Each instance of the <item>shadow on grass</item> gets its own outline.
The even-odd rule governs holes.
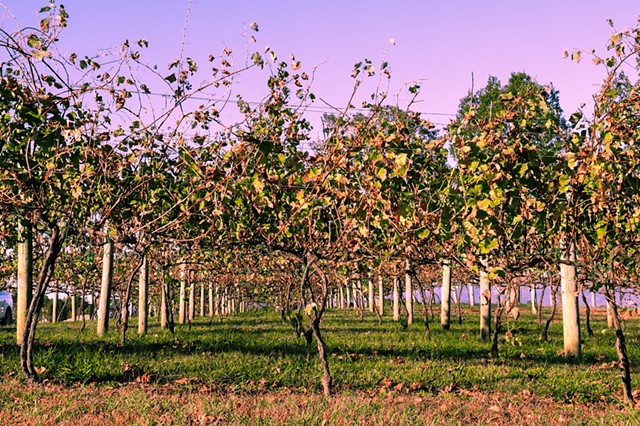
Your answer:
[[[220,376],[232,384],[237,377],[248,377],[240,369],[256,369],[268,375],[271,367],[282,360],[293,369],[317,368],[317,348],[313,342],[309,364],[305,363],[307,349],[303,338],[296,339],[289,324],[283,324],[278,316],[264,314],[254,317],[247,315],[224,319],[222,323],[204,318],[195,320],[191,325],[178,325],[174,334],[160,328],[158,322],[151,322],[147,336],[138,336],[132,323],[127,345],[122,348],[118,343],[119,332],[114,329],[102,340],[95,336],[94,323],[88,323],[86,330],[81,330],[78,323],[44,324],[39,328],[35,354],[37,362],[50,368],[44,377],[64,384],[85,383],[125,383],[133,381],[145,373],[154,376],[153,381],[171,381],[169,377],[162,377],[159,371],[168,372],[174,375],[206,371],[209,362],[217,381]],[[375,318],[351,319],[351,312],[344,315],[337,313],[323,321],[323,332],[328,345],[331,363],[345,367],[353,363],[355,372],[367,369],[371,361],[383,363],[441,361],[471,366],[504,365],[518,369],[525,369],[537,365],[544,369],[556,365],[575,364],[558,353],[563,344],[557,337],[549,343],[539,342],[536,325],[520,326],[516,323],[506,325],[505,329],[522,339],[524,345],[518,346],[503,342],[499,358],[490,358],[490,343],[480,343],[474,323],[454,324],[449,332],[440,330],[439,324],[432,323],[431,339],[425,338],[423,321],[416,321],[407,331],[387,319],[380,325]],[[7,362],[6,367],[14,370],[18,364],[19,351],[15,343],[15,327],[0,327],[0,352]],[[611,346],[605,352],[600,345],[596,350],[586,351],[582,365],[588,368],[616,359]],[[126,363],[138,363],[146,371],[124,368]],[[226,377],[225,362],[236,362]],[[594,345],[603,343],[603,335],[593,339]],[[298,379],[302,380],[309,375],[293,372],[288,375],[299,374]]]

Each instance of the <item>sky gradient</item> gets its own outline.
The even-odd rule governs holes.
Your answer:
[[[211,53],[216,55],[226,46],[232,49],[236,58],[244,58],[246,47],[243,32],[251,22],[258,22],[260,29],[257,44],[249,48],[261,50],[268,45],[286,60],[292,52],[308,71],[318,64],[313,92],[328,102],[337,105],[345,105],[354,83],[350,76],[354,62],[369,58],[378,64],[383,60],[389,61],[392,72],[391,95],[399,94],[400,104],[407,99],[405,83],[424,78],[419,104],[414,109],[427,113],[426,117],[437,123],[446,123],[470,88],[473,74],[476,88],[482,87],[490,74],[506,81],[511,72],[522,71],[529,73],[541,84],[551,83],[559,90],[561,104],[567,115],[589,100],[602,80],[603,69],[593,65],[587,56],[579,65],[562,58],[562,51],[574,48],[604,52],[611,30],[605,20],[611,18],[619,29],[636,26],[640,5],[637,0],[489,1],[300,1],[220,1],[192,0],[185,40],[185,55],[202,61]],[[167,64],[180,53],[188,0],[155,1],[141,0],[113,0],[107,1],[69,0],[62,2],[70,15],[70,23],[62,38],[62,47],[70,52],[89,53],[121,43],[124,39],[135,40],[143,38],[149,41],[151,60],[161,65]],[[36,25],[36,10],[47,2],[30,0],[9,0],[2,2],[15,16],[22,26]],[[266,92],[264,84],[244,80],[239,87],[245,99],[259,101]],[[372,93],[378,80],[374,80],[360,90],[362,94]]]

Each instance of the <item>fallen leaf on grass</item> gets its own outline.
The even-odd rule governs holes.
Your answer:
[[[616,361],[612,361],[609,363],[602,363],[598,368],[601,370],[613,369],[617,369],[618,368],[618,364]]]
[[[149,373],[145,373],[135,378],[135,382],[139,383],[143,383],[143,384],[151,382],[152,378],[150,374]]]
[[[180,385],[184,385],[189,383],[189,379],[185,377],[183,377],[183,378],[175,380],[174,383],[175,384]]]
[[[442,389],[441,393],[445,394],[450,393],[455,390],[456,386],[455,383],[450,383],[450,384],[446,386]]]
[[[526,398],[530,398],[532,396],[532,392],[530,390],[526,389],[525,389],[520,393]]]
[[[474,391],[462,388],[463,389],[459,389],[458,392],[459,394],[464,395],[468,397],[477,397],[481,395],[481,393],[477,391]]]
[[[417,382],[413,382],[410,386],[411,390],[418,390],[422,388],[423,384],[421,382],[415,381]]]
[[[47,368],[43,366],[36,366],[38,367],[34,367],[35,371],[38,375],[40,375],[47,371]]]

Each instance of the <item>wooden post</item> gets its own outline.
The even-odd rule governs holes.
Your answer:
[[[399,281],[397,277],[393,277],[393,317],[394,321],[399,321],[400,317],[399,300],[400,297],[399,292]]]
[[[482,259],[480,263],[479,282],[480,280],[480,299],[481,303],[480,310],[480,332],[482,341],[488,342],[491,338],[491,287],[487,267],[486,260]]]
[[[56,288],[53,295],[52,306],[52,315],[51,322],[53,323],[57,323],[58,315],[58,311],[57,313],[59,294],[58,289]]]
[[[222,316],[222,303],[220,289],[218,284],[216,284],[214,288],[214,315],[218,316]]]
[[[168,288],[168,283],[166,279],[166,271],[163,266],[162,272],[161,293],[160,318],[160,325],[161,329],[167,329],[169,324],[168,317],[168,305],[167,307],[169,289]]]
[[[371,273],[369,273],[368,278],[368,296],[369,310],[372,314],[374,311],[374,286]]]
[[[379,314],[382,316],[384,313],[384,292],[383,279],[382,275],[378,275],[378,304]]]
[[[443,263],[442,286],[441,287],[441,328],[444,330],[449,330],[450,326],[450,312],[451,290],[451,268],[449,260],[444,260]]]
[[[209,318],[211,319],[213,318],[215,313],[214,302],[214,293],[213,286],[212,282],[209,282],[208,287],[208,310]]]
[[[111,297],[111,291],[113,271],[113,242],[107,240],[104,246],[102,272],[101,289],[99,299],[97,330],[97,336],[103,336],[108,331],[109,317],[109,309]]]
[[[348,279],[345,287],[346,295],[346,303],[345,308],[349,309],[351,301],[350,288],[348,284]]]
[[[353,280],[352,289],[354,304],[354,310],[358,310],[361,303],[361,296],[358,291],[358,288],[356,284],[356,280]]]
[[[186,265],[182,265],[180,287],[179,298],[179,324],[185,324],[186,320],[186,282],[187,276]]]
[[[413,323],[413,293],[412,282],[410,272],[410,262],[407,258],[405,266],[405,300],[407,312],[407,324],[410,325]]]
[[[76,303],[76,297],[74,292],[71,292],[70,296],[71,300],[71,321],[75,321],[77,320]]]
[[[148,329],[148,284],[149,280],[148,259],[146,253],[143,257],[139,273],[139,286],[138,321],[138,334],[146,334]]]
[[[193,274],[189,277],[190,279],[189,296],[189,310],[188,319],[190,323],[194,320],[195,312],[195,294],[196,290],[195,283],[195,274]]]
[[[17,330],[16,337],[18,345],[22,344],[27,312],[32,299],[33,261],[32,230],[31,222],[25,220],[21,220],[18,225],[18,245],[17,249],[18,259],[18,282],[16,308],[16,320]]]
[[[200,301],[199,299],[200,305],[200,316],[203,317],[205,316],[205,285],[203,281],[200,286]]]
[[[562,304],[564,345],[565,357],[581,360],[581,339],[579,321],[579,316],[578,293],[575,277],[576,273],[575,268],[575,253],[573,243],[569,243],[562,256],[561,271]]]

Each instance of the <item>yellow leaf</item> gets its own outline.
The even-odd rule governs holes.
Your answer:
[[[316,304],[314,303],[309,303],[305,308],[305,312],[309,317],[316,309]]]
[[[376,175],[381,181],[385,181],[387,178],[387,172],[386,168],[382,167],[377,171]]]
[[[308,182],[314,180],[319,174],[319,173],[318,169],[312,167],[303,177],[303,181]]]
[[[477,204],[477,207],[481,210],[488,212],[490,212],[491,211],[490,206],[490,200],[486,199],[482,199],[484,200],[480,200]]]
[[[407,161],[408,158],[406,153],[402,153],[402,154],[397,155],[394,161],[397,167],[402,167],[406,165]]]
[[[264,188],[265,185],[264,182],[260,179],[257,178],[253,180],[253,186],[256,191],[256,192],[261,193]]]

